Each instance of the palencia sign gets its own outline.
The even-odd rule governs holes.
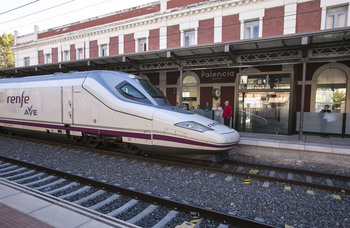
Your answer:
[[[210,70],[205,70],[197,71],[197,73],[200,77],[201,84],[202,83],[209,83],[213,82],[217,83],[226,82],[234,82],[235,80],[236,73],[235,73],[234,69],[214,69]]]

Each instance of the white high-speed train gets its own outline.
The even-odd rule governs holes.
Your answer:
[[[171,106],[162,93],[144,77],[110,71],[88,71],[86,72],[58,73],[50,75],[7,79],[0,79],[0,128],[7,129],[13,128],[65,134],[72,136],[78,141],[93,147],[103,142],[113,143],[128,152],[136,153],[141,152],[202,159],[219,160],[239,142],[239,134],[234,130],[215,121],[187,111]]]

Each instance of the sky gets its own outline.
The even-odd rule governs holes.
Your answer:
[[[0,0],[0,35],[5,34],[14,33],[15,30],[19,32],[19,35],[25,35],[34,32],[34,25],[38,25],[40,31],[68,24],[106,14],[153,2],[158,0]]]

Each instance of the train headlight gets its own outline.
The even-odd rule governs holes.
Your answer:
[[[191,130],[197,131],[199,132],[203,132],[211,130],[214,130],[210,128],[201,124],[191,121],[184,121],[186,122],[181,122],[174,124],[176,126]]]

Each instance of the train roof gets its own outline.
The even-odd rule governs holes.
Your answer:
[[[98,71],[85,71],[81,72],[57,73],[39,76],[30,76],[18,78],[4,78],[0,79],[0,84],[5,83],[20,83],[27,82],[48,81],[62,80],[75,79],[83,79],[87,77],[89,77],[93,78],[98,81],[100,81],[99,79],[103,78],[106,73],[109,75],[113,74],[116,75],[124,77],[130,77],[129,74],[124,73],[120,72],[110,71],[96,70]],[[103,73],[105,74],[100,74]]]

